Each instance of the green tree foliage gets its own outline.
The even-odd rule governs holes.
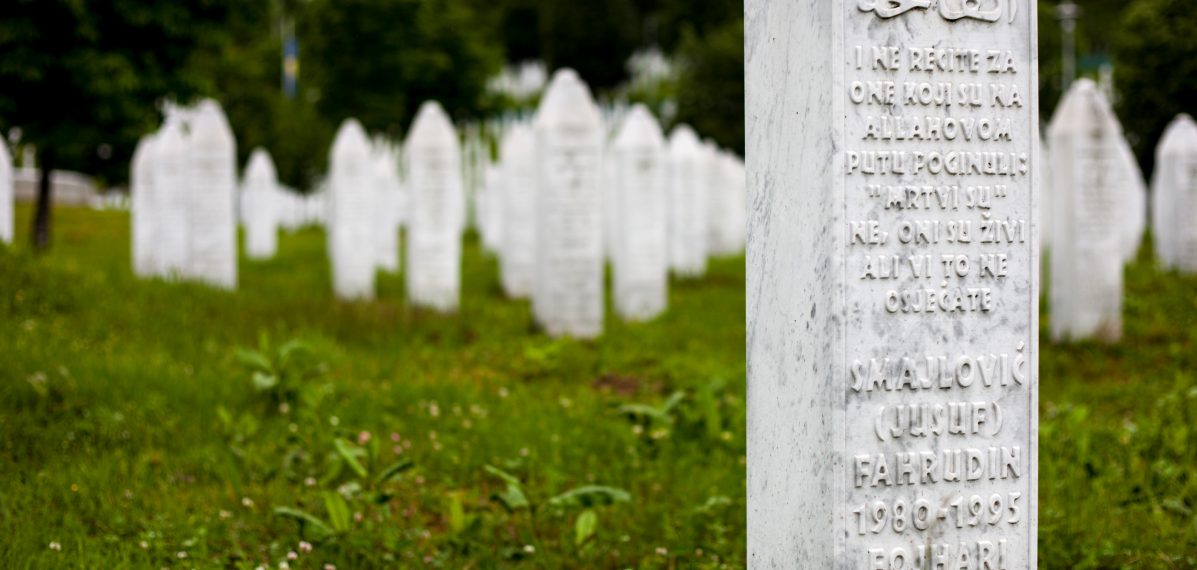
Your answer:
[[[1117,66],[1115,75],[1120,96],[1117,105],[1120,119],[1141,164],[1148,173],[1154,165],[1154,149],[1167,123],[1179,112],[1197,112],[1197,11],[1188,0],[1136,0],[1126,11],[1121,29],[1114,35],[1113,50]]]
[[[613,87],[627,78],[625,63],[640,44],[641,28],[639,15],[632,0],[607,0],[603,2],[563,2],[556,0],[543,0],[539,23],[543,58],[551,69],[566,67],[574,68],[593,88]]]
[[[744,110],[743,23],[741,19],[729,21],[703,37],[687,31],[677,53],[683,68],[678,88],[678,121],[690,124],[703,136],[712,138],[721,145],[742,154],[744,150]]]
[[[348,117],[357,117],[369,130],[399,136],[424,100],[436,99],[455,117],[472,116],[482,107],[487,79],[498,70],[502,55],[490,39],[475,10],[463,0],[313,0],[303,8],[299,18],[299,35],[303,51],[301,84],[306,97],[315,102],[317,110],[333,125]]]

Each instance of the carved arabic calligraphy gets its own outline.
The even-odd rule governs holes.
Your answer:
[[[859,0],[858,8],[864,12],[873,12],[880,18],[889,19],[914,10],[929,10],[937,3],[940,16],[949,21],[956,21],[964,19],[971,19],[986,22],[998,22],[1007,11],[1006,0],[936,0],[887,0]],[[1010,21],[1014,19],[1014,9],[1012,5],[1009,12]]]

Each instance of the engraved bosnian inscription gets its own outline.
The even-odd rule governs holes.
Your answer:
[[[844,268],[848,317],[844,382],[845,415],[840,517],[845,568],[881,569],[1015,570],[1029,567],[1034,555],[1034,427],[1031,423],[1035,376],[1033,313],[1035,306],[1032,193],[1035,125],[1031,11],[1022,0],[844,0],[843,103],[844,112],[843,186],[846,197]]]

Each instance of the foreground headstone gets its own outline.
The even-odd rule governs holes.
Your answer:
[[[678,275],[690,277],[702,276],[706,271],[709,238],[708,225],[708,198],[712,177],[703,146],[695,133],[689,126],[682,125],[674,129],[669,141],[669,245],[670,268]]]
[[[162,129],[156,137],[154,159],[153,178],[156,214],[154,240],[158,265],[157,272],[164,277],[176,277],[184,274],[189,257],[190,206],[189,197],[192,190],[189,184],[188,158],[190,149],[181,117],[177,114],[169,114]]]
[[[501,155],[500,200],[501,215],[504,220],[500,260],[501,279],[505,292],[511,298],[527,298],[533,294],[536,278],[537,243],[536,238],[536,209],[538,165],[536,158],[536,138],[530,127],[518,123],[509,132],[503,143]]]
[[[1153,199],[1152,216],[1157,255],[1163,266],[1191,273],[1197,272],[1197,224],[1192,223],[1197,217],[1197,124],[1188,114],[1178,116],[1168,125],[1156,149],[1155,171],[1152,180],[1152,193]]]
[[[1057,340],[1098,338],[1112,343],[1121,337],[1122,278],[1129,233],[1134,231],[1126,217],[1137,216],[1134,184],[1122,146],[1121,132],[1108,102],[1091,80],[1077,80],[1063,98],[1049,127],[1048,136],[1052,159],[1052,246],[1049,281],[1052,337]]]
[[[405,142],[409,169],[410,217],[407,235],[407,294],[412,304],[445,312],[456,311],[460,299],[461,234],[465,221],[465,199],[462,176],[460,148],[452,123],[442,107],[437,102],[425,102],[418,112]]]
[[[252,152],[245,172],[243,188],[243,222],[245,227],[246,255],[252,259],[270,259],[276,255],[281,207],[276,168],[268,152],[260,148]]]
[[[613,202],[616,219],[613,259],[614,263],[613,274],[614,303],[618,315],[629,320],[647,320],[655,317],[666,309],[668,265],[667,241],[665,140],[659,124],[646,107],[638,104],[627,115],[612,146],[610,162],[614,164],[615,178],[608,199]]]
[[[14,209],[13,205],[14,195],[14,183],[12,158],[6,144],[0,139],[0,243],[11,243],[13,239],[14,227]]]
[[[534,122],[537,138],[539,166],[537,209],[537,281],[533,304],[534,315],[541,326],[552,336],[595,337],[601,334],[603,326],[603,174],[602,170],[603,132],[602,118],[588,88],[572,69],[563,69],[556,72],[542,100]]]
[[[159,265],[156,253],[158,248],[156,230],[159,206],[156,197],[154,183],[154,170],[155,166],[154,145],[155,135],[151,134],[142,138],[135,149],[131,162],[130,183],[131,205],[130,217],[131,227],[132,265],[135,276],[148,277],[158,273]]]
[[[1029,0],[884,0],[814,1],[748,0],[745,13],[749,219],[747,303],[748,375],[748,552],[750,569],[1032,569],[1036,567],[1037,435],[1037,246],[1033,225],[1036,207],[1037,91],[1035,5]]]
[[[376,240],[375,223],[376,195],[371,164],[369,141],[361,124],[354,119],[348,119],[340,126],[332,148],[327,227],[334,292],[337,297],[344,300],[373,299],[375,294]]]

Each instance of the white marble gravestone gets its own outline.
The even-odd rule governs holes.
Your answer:
[[[735,176],[729,169],[724,154],[712,140],[706,140],[703,145],[712,182],[708,189],[708,245],[712,254],[722,256],[733,255],[740,252],[742,241],[737,235],[736,226],[737,209],[742,202],[737,199],[736,194],[740,190],[740,186],[735,180]]]
[[[1152,180],[1152,216],[1157,255],[1163,266],[1191,273],[1197,272],[1197,225],[1192,222],[1197,219],[1197,124],[1188,114],[1181,114],[1169,124],[1156,148],[1155,170]]]
[[[465,200],[462,175],[460,148],[453,126],[447,114],[437,102],[423,103],[417,114],[405,143],[409,173],[410,213],[407,235],[407,293],[412,304],[445,312],[456,311],[460,299],[461,235],[465,221]]]
[[[337,297],[344,300],[373,299],[375,294],[376,246],[377,238],[375,226],[377,196],[371,161],[370,143],[361,124],[354,119],[347,119],[340,127],[333,144],[330,165],[327,231],[334,292]]]
[[[155,206],[155,257],[157,261],[157,273],[165,277],[176,277],[184,274],[189,258],[190,203],[189,198],[191,191],[189,165],[190,146],[181,117],[177,114],[168,114],[164,125],[156,137],[152,178],[154,186]]]
[[[671,133],[668,151],[669,170],[668,187],[669,253],[670,268],[679,276],[695,277],[705,275],[708,255],[708,195],[712,180],[704,149],[694,131],[688,125],[680,125]]]
[[[1036,5],[1029,0],[747,0],[745,13],[749,234],[747,260],[748,552],[749,568],[855,570],[948,568],[1025,570],[1037,568],[1037,244],[1035,234],[1037,143]]]
[[[374,227],[377,233],[375,251],[378,257],[376,261],[378,269],[389,272],[397,272],[400,267],[399,239],[401,206],[399,202],[402,198],[400,193],[397,163],[385,140],[375,140],[371,150],[371,164],[376,200]]]
[[[0,243],[9,243],[13,242],[14,226],[14,188],[13,165],[12,157],[4,141],[0,139]]]
[[[480,210],[481,224],[483,231],[483,245],[487,251],[497,254],[502,250],[503,234],[506,230],[506,225],[502,213],[502,200],[503,184],[501,179],[502,173],[499,165],[486,159],[481,172],[480,192],[484,195],[481,204],[485,205]]]
[[[155,135],[151,134],[141,138],[133,154],[131,162],[130,181],[131,207],[130,213],[132,258],[132,267],[134,274],[140,277],[147,277],[155,275],[159,272],[157,230],[159,206],[154,184],[155,156]]]
[[[243,208],[242,217],[245,230],[245,246],[247,258],[255,259],[268,259],[274,257],[277,251],[278,235],[282,205],[275,166],[267,150],[259,148],[252,152],[244,174],[243,189]]]
[[[566,335],[581,338],[592,338],[601,334],[603,326],[603,254],[604,250],[603,211],[603,125],[599,110],[587,86],[572,69],[563,69],[556,72],[541,101],[534,123],[537,139],[539,167],[537,194],[537,278],[532,310],[539,324],[552,336]]]
[[[657,120],[644,105],[638,104],[627,114],[613,143],[608,159],[615,169],[614,185],[610,187],[607,199],[615,204],[616,225],[613,247],[613,290],[615,310],[622,317],[629,320],[647,320],[655,317],[666,309],[668,288],[667,191],[667,165],[664,136]]]
[[[517,123],[508,133],[501,148],[500,211],[505,223],[505,229],[501,237],[500,267],[502,284],[507,295],[513,298],[527,298],[533,294],[536,277],[536,265],[538,246],[536,240],[536,197],[538,170],[535,135],[529,126]]]
[[[1074,83],[1062,100],[1047,132],[1052,158],[1052,212],[1055,217],[1049,224],[1053,232],[1049,280],[1052,336],[1055,340],[1098,338],[1108,341],[1117,341],[1121,336],[1122,275],[1133,223],[1126,219],[1137,215],[1133,174],[1128,167],[1120,130],[1107,101],[1091,80],[1081,79]]]
[[[236,216],[237,176],[235,139],[223,111],[215,101],[204,100],[197,107],[191,125],[188,171],[190,187],[188,219],[188,257],[186,274],[192,278],[219,287],[233,289],[237,284],[237,245]]]

